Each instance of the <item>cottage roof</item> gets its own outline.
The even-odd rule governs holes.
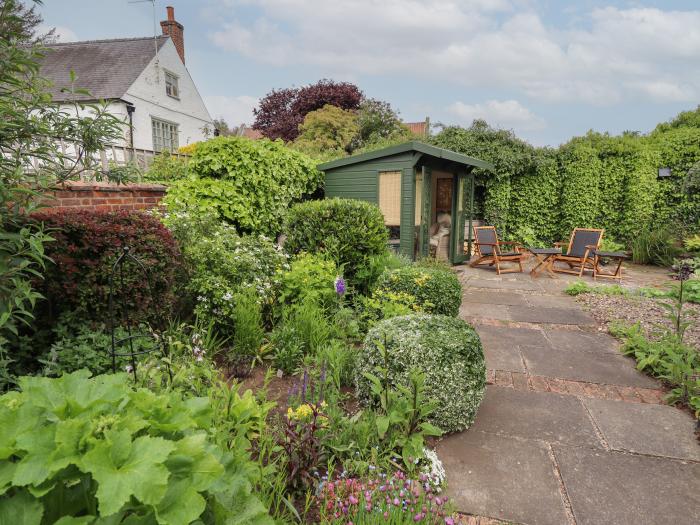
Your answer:
[[[48,45],[41,63],[41,75],[51,82],[50,90],[54,101],[60,102],[75,98],[79,100],[98,99],[120,99],[156,55],[156,45],[159,51],[167,41],[169,36],[129,38],[62,43]],[[73,97],[61,92],[62,88],[70,87],[70,70],[75,72],[76,78],[75,87],[89,91],[91,96],[79,95]]]
[[[495,169],[491,163],[461,154],[453,151],[440,148],[417,141],[410,141],[401,144],[385,148],[335,160],[321,164],[317,166],[320,171],[325,171],[341,167],[394,156],[403,153],[412,152],[417,154],[416,160],[421,157],[430,157],[447,161],[466,166],[475,167],[494,171]]]

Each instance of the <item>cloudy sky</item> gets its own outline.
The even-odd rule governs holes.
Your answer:
[[[165,19],[165,5],[174,5],[177,20],[185,26],[186,63],[213,117],[223,117],[231,124],[252,121],[252,106],[272,88],[304,85],[322,78],[353,81],[370,97],[388,100],[408,122],[430,117],[432,122],[467,125],[475,118],[483,118],[493,125],[514,129],[518,135],[537,145],[558,144],[590,129],[615,133],[626,130],[649,131],[657,123],[700,104],[700,0],[205,0],[156,0],[156,20]],[[46,0],[40,9],[48,26],[55,27],[63,41],[153,35],[152,4],[118,0]]]

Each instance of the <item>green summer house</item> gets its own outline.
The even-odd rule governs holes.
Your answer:
[[[472,257],[471,234],[474,215],[475,168],[493,171],[494,165],[475,158],[415,141],[319,164],[318,169],[325,173],[325,196],[365,200],[378,204],[385,218],[385,223],[390,232],[390,243],[395,250],[412,258],[428,256],[431,252],[439,258],[455,264],[462,263]]]

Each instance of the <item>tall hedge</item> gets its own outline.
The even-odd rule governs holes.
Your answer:
[[[598,227],[598,210],[600,191],[598,182],[602,166],[596,150],[585,142],[573,141],[561,149],[560,159],[562,183],[560,235],[565,235],[576,227]]]
[[[279,233],[285,214],[292,203],[313,192],[321,185],[322,177],[311,158],[287,147],[280,141],[260,140],[254,141],[241,137],[218,137],[199,144],[187,166],[192,176],[171,186],[164,201],[169,211],[197,211],[216,210],[220,217],[236,227],[239,233],[250,233],[272,235]]]

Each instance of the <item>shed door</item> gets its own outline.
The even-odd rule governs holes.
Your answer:
[[[416,178],[416,194],[421,196],[416,199],[416,216],[420,218],[418,223],[419,227],[419,243],[416,255],[417,258],[429,256],[429,244],[430,236],[429,229],[431,224],[432,214],[431,206],[432,200],[432,171],[430,167],[423,166],[421,172],[421,176]]]
[[[469,259],[465,249],[465,225],[468,220],[467,215],[468,211],[467,200],[469,197],[469,187],[466,173],[461,173],[455,176],[454,181],[455,185],[453,193],[452,233],[451,237],[452,245],[450,250],[451,260],[452,264],[459,264]]]

